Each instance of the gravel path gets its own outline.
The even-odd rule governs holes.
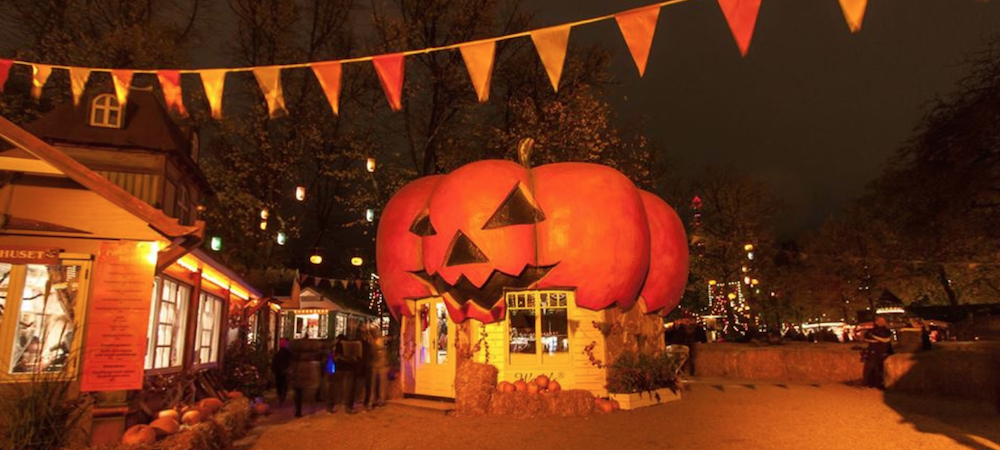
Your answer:
[[[395,405],[356,415],[317,413],[293,420],[287,407],[261,422],[237,448],[258,450],[359,449],[501,449],[505,450],[558,449],[839,449],[1000,449],[1000,417],[988,404],[912,397],[841,385],[796,385],[706,380],[690,385],[683,400],[635,411],[581,418],[552,418],[519,420],[496,417],[461,418]]]

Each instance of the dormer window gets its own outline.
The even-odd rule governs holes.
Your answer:
[[[110,128],[121,128],[122,122],[122,108],[115,96],[111,94],[101,94],[94,98],[91,108],[90,122],[90,126]]]

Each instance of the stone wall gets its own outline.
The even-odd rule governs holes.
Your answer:
[[[757,346],[750,344],[716,343],[695,345],[694,374],[699,377],[717,377],[750,380],[819,383],[857,382],[861,380],[863,365],[860,360],[860,352],[852,349],[851,345],[828,343],[805,343],[794,342],[781,345]]]
[[[982,399],[994,402],[1000,402],[1000,342],[977,342],[975,343],[949,343],[937,344],[931,351],[908,354],[897,354],[889,357],[886,361],[886,385],[889,390],[913,393],[946,395],[974,399]]]

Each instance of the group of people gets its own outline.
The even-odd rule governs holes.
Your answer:
[[[314,392],[317,401],[325,397],[326,410],[333,414],[342,406],[347,413],[354,413],[357,400],[362,398],[365,411],[383,405],[386,399],[388,367],[385,343],[379,327],[373,326],[361,329],[357,339],[350,339],[342,334],[338,336],[332,349],[323,348],[316,350],[303,349],[293,350],[288,339],[279,340],[279,349],[272,358],[272,365],[279,404],[284,404],[290,387],[294,392],[295,416],[301,418],[303,401],[308,393]]]

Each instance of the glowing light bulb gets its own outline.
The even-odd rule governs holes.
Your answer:
[[[298,186],[296,187],[295,196],[296,200],[300,201],[304,201],[305,200],[306,192],[306,188],[303,186]]]

